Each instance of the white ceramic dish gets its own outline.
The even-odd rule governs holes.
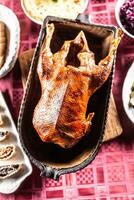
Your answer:
[[[0,142],[0,146],[12,144],[16,146],[16,153],[13,157],[8,160],[0,161],[0,166],[4,165],[21,163],[23,164],[23,168],[21,172],[12,177],[4,179],[5,180],[0,180],[0,193],[8,194],[16,191],[24,180],[32,173],[32,167],[30,162],[27,156],[24,152],[22,148],[20,143],[19,136],[12,118],[5,101],[3,96],[1,92],[0,93],[0,114],[2,115],[5,126],[0,126],[0,131],[9,131],[9,136],[4,141]]]
[[[29,19],[36,23],[40,25],[44,24],[43,23],[44,18],[48,15],[44,14],[44,16],[43,20],[38,20],[34,17],[31,15],[33,14],[31,14],[27,11],[28,9],[25,5],[25,0],[21,0],[21,5],[24,12]],[[88,4],[88,0],[84,0],[85,2],[83,7],[80,12],[81,13],[77,12],[79,11],[73,10],[73,15],[67,18],[72,19],[76,19],[76,18],[78,15],[79,14],[84,12]],[[64,15],[64,13],[62,17],[60,12],[59,14],[52,15],[58,17],[66,18]],[[51,15],[51,14],[52,13],[48,14]]]
[[[118,24],[125,34],[134,39],[134,35],[133,35],[126,30],[122,24],[120,18],[120,10],[121,6],[125,3],[126,0],[117,0],[117,2],[115,8],[115,16]]]
[[[123,86],[122,97],[123,101],[123,105],[126,113],[130,120],[134,123],[134,108],[130,108],[129,106],[129,102],[131,90],[132,85],[134,82],[134,61],[132,65],[130,68],[127,73]]]
[[[13,11],[8,8],[7,7],[0,4],[0,21],[2,21],[6,24],[8,31],[7,29],[8,42],[8,46],[6,55],[6,59],[4,64],[3,66],[0,70],[0,78],[2,78],[4,76],[13,68],[17,58],[18,54],[19,47],[20,41],[20,26],[18,20],[16,16],[13,12]]]

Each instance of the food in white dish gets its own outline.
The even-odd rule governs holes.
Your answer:
[[[120,12],[120,16],[121,22],[126,30],[132,34],[133,36],[134,34],[134,0],[126,0],[122,6],[121,5]]]
[[[131,104],[130,103],[130,98],[132,98],[132,96],[134,95],[131,95],[132,91],[134,87],[133,88],[134,84],[133,86],[134,82],[134,63],[132,63],[132,65],[129,69],[125,78],[123,86],[122,97],[124,109],[128,117],[131,121],[133,124],[134,122],[134,107],[131,105],[132,103],[132,99],[131,100]]]
[[[6,56],[7,46],[7,30],[6,26],[4,22],[0,21],[0,67],[1,69],[4,64]]]
[[[46,16],[55,16],[65,18],[75,19],[76,18],[78,14],[83,12],[87,3],[87,1],[83,0],[22,0],[22,6],[24,10],[29,16],[37,21],[41,24]]]
[[[4,131],[0,131],[0,142],[4,141],[7,137],[9,133],[7,132],[9,131],[2,132]]]
[[[5,53],[1,53],[5,55],[5,57],[2,62],[1,64],[0,71],[0,78],[4,77],[14,66],[17,58],[18,57],[18,53],[20,40],[20,29],[19,22],[16,16],[12,10],[5,6],[1,4],[0,5],[0,21],[6,26],[6,30],[7,36],[6,34],[7,40],[7,44],[5,39],[5,45],[7,45],[6,50],[1,50],[1,47],[4,44],[0,45],[0,51],[5,51]],[[4,48],[6,47],[2,48],[2,49],[6,49]]]
[[[1,113],[0,115],[0,126],[4,125],[3,124],[3,121]]]
[[[5,179],[17,174],[21,169],[22,171],[23,165],[21,164],[14,164],[10,165],[6,165],[0,166],[0,179]]]
[[[29,160],[27,156],[24,152],[22,148],[20,143],[19,136],[12,118],[7,106],[7,105],[1,92],[0,93],[0,116],[2,116],[2,126],[0,126],[0,193],[9,194],[14,192],[18,189],[21,184],[32,172],[32,167]],[[6,118],[8,118],[8,124],[6,119]]]
[[[0,160],[7,160],[11,158],[12,156],[13,158],[13,154],[14,155],[16,151],[15,152],[15,147],[12,143],[11,145],[7,145],[0,147]]]
[[[134,21],[133,17],[134,11],[134,0],[117,0],[117,2],[115,8],[115,16],[118,24],[125,34],[131,38],[134,39],[133,28],[134,30],[133,24],[134,26]]]
[[[129,106],[134,108],[134,82],[131,89],[130,97]]]

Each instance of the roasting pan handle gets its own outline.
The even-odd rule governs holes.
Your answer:
[[[89,16],[90,15],[83,14],[79,14],[76,19],[76,22],[86,23],[89,24],[90,23]]]
[[[42,170],[41,168],[41,172],[40,176],[55,179],[53,180],[58,180],[60,175],[59,176],[59,171],[56,169],[52,168],[48,166],[43,166]]]

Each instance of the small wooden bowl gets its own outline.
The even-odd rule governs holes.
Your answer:
[[[95,112],[95,116],[93,120],[92,131],[84,137],[80,142],[73,147],[69,149],[64,149],[54,144],[46,143],[42,142],[38,135],[33,127],[32,121],[33,113],[35,107],[41,95],[39,79],[36,70],[41,47],[46,33],[46,23],[54,23],[56,28],[52,41],[51,48],[53,52],[57,52],[63,43],[63,41],[73,39],[77,35],[80,30],[83,30],[86,36],[88,43],[90,49],[95,53],[96,63],[97,63],[108,54],[111,42],[115,35],[116,28],[112,26],[106,26],[90,24],[86,17],[87,16],[80,15],[75,21],[53,17],[47,17],[44,21],[43,25],[40,32],[38,42],[34,54],[28,78],[24,97],[21,106],[18,123],[18,129],[20,136],[21,142],[24,149],[30,158],[33,163],[41,170],[41,175],[52,178],[56,180],[62,174],[74,172],[83,168],[89,164],[95,157],[102,143],[106,120],[108,106],[111,89],[113,69],[114,69],[114,62],[111,74],[105,84],[91,97],[89,105],[88,104],[87,114],[92,111]]]

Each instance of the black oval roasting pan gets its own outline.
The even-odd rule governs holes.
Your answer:
[[[98,63],[100,59],[104,58],[108,54],[111,42],[115,35],[116,28],[112,26],[106,26],[94,24],[90,24],[86,16],[80,15],[76,20],[72,21],[73,20],[64,19],[53,17],[48,17],[45,19],[40,32],[39,37],[32,61],[28,78],[25,93],[22,102],[19,116],[18,125],[18,129],[22,145],[25,151],[28,155],[31,160],[41,171],[41,175],[52,178],[56,180],[58,179],[60,175],[67,173],[75,172],[83,168],[89,164],[95,157],[99,150],[102,143],[105,127],[108,107],[111,89],[113,73],[114,69],[114,61],[111,73],[108,79],[102,87],[91,97],[90,102],[90,107],[88,104],[87,114],[90,112],[95,112],[92,128],[90,133],[88,134],[79,142],[73,147],[69,149],[64,149],[55,144],[51,144],[42,142],[38,135],[33,127],[32,121],[33,113],[35,107],[39,99],[41,94],[40,89],[40,85],[36,70],[38,60],[40,51],[46,32],[45,28],[47,23],[53,22],[56,28],[55,31],[51,47],[52,51],[56,52],[61,46],[65,40],[74,39],[80,30],[83,30],[86,36],[88,43],[89,47],[95,54],[96,63]]]

